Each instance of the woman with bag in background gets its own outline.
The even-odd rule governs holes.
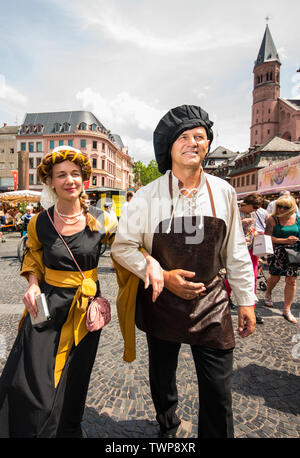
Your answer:
[[[300,252],[300,226],[299,217],[296,213],[296,203],[294,198],[289,195],[285,195],[278,198],[275,204],[275,208],[272,216],[268,219],[265,234],[271,235],[274,247],[274,254],[268,258],[270,276],[267,282],[267,288],[265,298],[265,305],[269,307],[274,307],[271,295],[273,289],[279,281],[281,276],[285,276],[284,302],[283,317],[290,322],[296,324],[297,320],[291,312],[291,307],[296,291],[296,281],[299,274],[299,266],[290,264],[286,248],[293,248],[296,252]]]
[[[29,285],[23,300],[26,308],[19,326],[19,331],[0,380],[0,437],[82,437],[81,423],[90,376],[95,358],[101,331],[89,332],[86,325],[86,318],[89,298],[99,296],[99,285],[97,271],[101,243],[109,240],[114,233],[115,223],[99,208],[97,218],[90,214],[83,191],[83,182],[90,178],[91,166],[87,155],[74,148],[60,146],[45,156],[38,168],[38,176],[45,185],[41,198],[41,204],[49,213],[54,223],[53,227],[46,210],[32,217],[28,225],[28,240],[21,273],[28,281]],[[37,316],[36,296],[45,293],[51,319],[34,327],[30,318]],[[59,236],[57,230],[62,236],[84,274],[84,279]]]
[[[254,291],[256,295],[256,283],[258,272],[258,257],[253,254],[253,243],[255,235],[258,233],[255,227],[255,211],[261,207],[263,203],[263,198],[257,193],[252,193],[244,198],[239,208],[241,221],[245,237],[252,263],[255,278]],[[263,324],[264,320],[259,313],[255,312],[256,320],[257,324]],[[225,281],[225,285],[229,298],[231,294],[231,288],[226,277]]]

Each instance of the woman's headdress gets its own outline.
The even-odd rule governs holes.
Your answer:
[[[55,164],[68,160],[75,163],[80,166],[82,174],[83,181],[89,180],[92,168],[87,154],[83,153],[79,150],[70,146],[65,145],[54,148],[52,152],[45,155],[37,169],[37,173],[43,184],[43,188],[40,201],[42,207],[46,209],[56,204],[58,198],[55,192],[51,188],[48,183],[48,179],[52,176],[52,169]]]

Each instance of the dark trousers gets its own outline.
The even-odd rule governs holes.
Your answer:
[[[233,360],[233,349],[227,350],[222,350],[207,348],[196,345],[191,345],[192,352],[198,379],[199,401],[198,438],[230,438],[234,437],[231,393]],[[149,354],[149,373],[151,393],[156,412],[156,417],[162,432],[175,432],[179,426],[180,420],[175,412],[178,404],[178,396],[176,382],[176,372],[179,352],[181,344],[162,340],[154,338],[147,334]]]

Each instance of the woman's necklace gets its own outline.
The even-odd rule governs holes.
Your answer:
[[[57,208],[57,203],[55,206],[55,210],[60,219],[66,224],[72,225],[75,224],[83,218],[83,208],[79,213],[72,215],[66,215],[59,212]]]

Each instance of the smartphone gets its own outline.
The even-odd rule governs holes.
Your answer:
[[[30,316],[33,327],[44,323],[50,320],[51,320],[51,318],[48,307],[45,295],[44,293],[40,293],[42,294],[36,296],[37,314],[38,315],[34,318],[31,314]]]

